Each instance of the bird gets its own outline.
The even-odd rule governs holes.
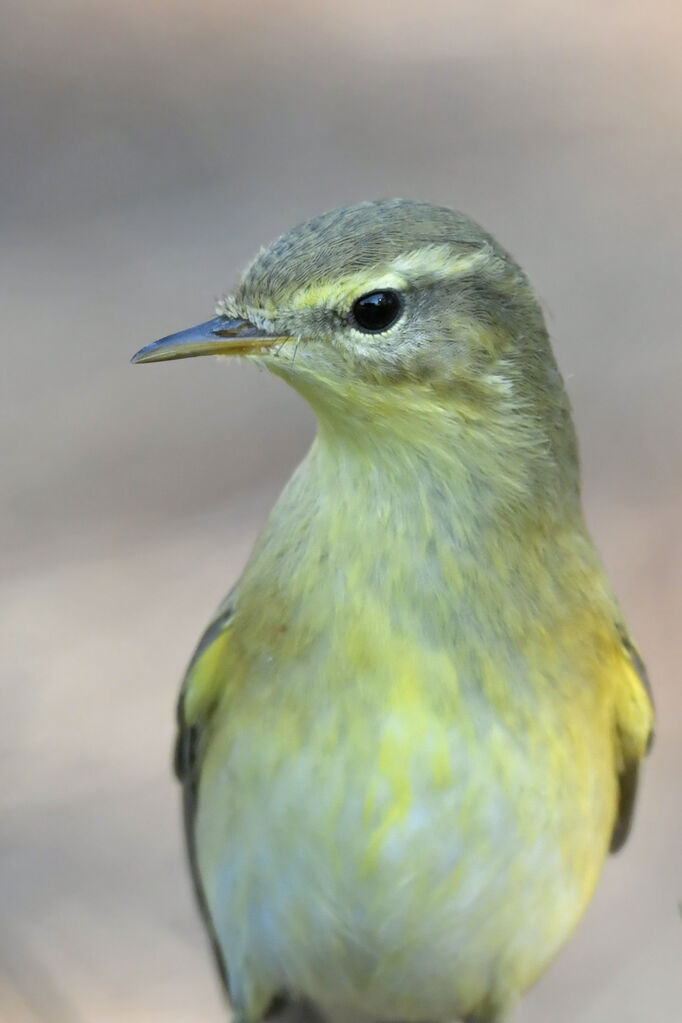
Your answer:
[[[519,264],[486,230],[460,212],[425,201],[383,198],[333,210],[306,220],[260,251],[208,322],[148,345],[132,358],[138,364],[206,355],[242,357],[282,378],[312,406],[319,427],[311,447],[277,501],[237,583],[218,608],[190,662],[180,693],[175,765],[182,784],[189,861],[201,909],[237,1023],[276,1019],[386,1023],[502,1023],[567,942],[589,904],[609,852],[620,849],[630,831],[640,764],[652,742],[654,707],[645,668],[586,526],[581,501],[579,457],[571,410],[536,294]]]

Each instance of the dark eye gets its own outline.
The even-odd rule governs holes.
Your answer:
[[[353,325],[364,332],[374,333],[384,331],[394,324],[402,312],[403,304],[401,297],[398,293],[392,290],[370,292],[362,296],[355,301],[351,310],[351,318]]]

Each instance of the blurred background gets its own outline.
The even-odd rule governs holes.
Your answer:
[[[518,1023],[674,1023],[682,1015],[682,811],[682,697],[679,684],[682,551],[681,346],[682,10],[676,0],[571,0],[477,0],[324,4],[267,0],[146,0],[4,0],[0,66],[2,165],[1,581],[2,713],[0,810],[0,1019],[17,1023],[216,1023],[227,1018],[192,901],[184,862],[176,787],[168,770],[176,689],[191,649],[215,606],[232,584],[276,494],[314,435],[313,417],[284,383],[248,367],[205,360],[133,369],[128,357],[150,340],[213,316],[214,301],[259,247],[303,217],[334,205],[385,195],[420,197],[461,208],[480,220],[516,255],[538,287],[572,398],[582,441],[587,515],[651,672],[660,714],[656,747],[646,770],[635,831],[624,854],[609,863],[595,903],[572,943],[518,1012]]]

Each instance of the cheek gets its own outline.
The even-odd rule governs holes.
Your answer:
[[[387,335],[363,336],[353,341],[353,357],[359,369],[363,376],[376,375],[387,376],[393,378],[406,375],[414,356],[414,341],[396,333],[392,333]]]

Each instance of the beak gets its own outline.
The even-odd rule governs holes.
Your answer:
[[[219,316],[192,328],[167,336],[144,347],[133,356],[131,361],[135,364],[180,359],[206,355],[244,355],[267,351],[287,338],[267,334],[246,320]]]

